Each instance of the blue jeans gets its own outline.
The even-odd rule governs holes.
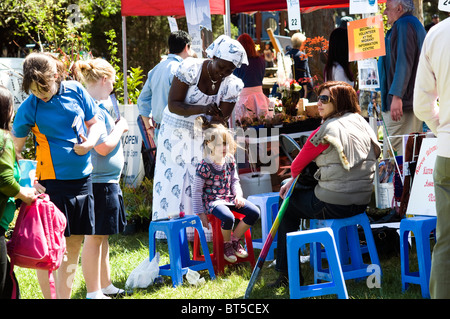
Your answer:
[[[336,219],[349,217],[363,213],[367,207],[367,205],[340,205],[330,204],[322,201],[317,198],[314,193],[314,189],[306,190],[294,189],[283,217],[280,222],[277,234],[277,257],[276,270],[287,274],[288,271],[287,266],[286,239],[286,234],[290,232],[298,231],[300,226],[300,219]],[[280,208],[282,199],[280,199]]]
[[[244,223],[251,226],[259,219],[260,213],[259,208],[249,201],[245,200],[245,205],[240,208],[236,208],[236,206],[232,204],[225,204],[217,205],[212,211],[213,215],[218,218],[222,221],[221,226],[222,230],[230,230],[234,227],[235,218],[232,211],[245,215],[243,219]]]

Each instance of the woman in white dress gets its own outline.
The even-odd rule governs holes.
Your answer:
[[[223,35],[214,41],[206,51],[209,59],[186,58],[181,64],[175,74],[169,94],[168,104],[164,111],[159,133],[154,180],[152,215],[152,220],[156,220],[176,216],[183,212],[187,215],[192,214],[191,186],[197,165],[202,160],[202,121],[198,119],[203,115],[213,122],[227,122],[243,87],[243,82],[232,74],[235,68],[248,63],[245,50],[239,42]]]

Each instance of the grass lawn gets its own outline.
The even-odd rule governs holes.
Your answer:
[[[163,277],[165,282],[150,286],[146,289],[136,289],[132,295],[125,297],[125,299],[242,299],[246,290],[252,270],[248,263],[238,265],[228,266],[224,275],[217,276],[216,280],[210,280],[208,271],[200,271],[201,276],[206,279],[206,283],[199,286],[192,286],[185,279],[182,286],[173,289],[170,277]],[[349,299],[422,299],[419,285],[413,285],[403,294],[401,290],[400,265],[400,256],[381,259],[383,276],[380,288],[369,288],[365,280],[346,280]],[[140,232],[132,235],[115,235],[110,237],[110,260],[112,281],[118,287],[123,288],[129,275],[148,255],[148,232]],[[273,290],[266,285],[276,279],[277,273],[271,266],[271,261],[266,261],[260,275],[259,279],[252,292],[251,299],[289,299],[289,287],[284,287]],[[22,299],[43,299],[36,277],[34,270],[16,267],[15,272],[19,281]],[[72,299],[85,299],[86,290],[80,264],[73,285]],[[163,241],[158,241],[157,248],[161,256],[160,265],[168,264],[169,260],[167,246]],[[308,263],[303,265],[302,269],[306,283],[312,283],[313,273]],[[335,296],[323,296],[315,299],[326,299],[335,298]],[[255,249],[255,255],[257,259],[261,250]],[[415,255],[413,249],[411,254]],[[412,267],[416,266],[412,262]]]

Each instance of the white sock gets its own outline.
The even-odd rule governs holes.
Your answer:
[[[112,284],[111,284],[105,288],[102,288],[102,292],[105,294],[115,294],[123,291],[123,290],[116,287]]]
[[[89,299],[104,299],[108,297],[104,296],[104,295],[101,290],[97,290],[99,291],[95,291],[93,292],[87,293],[86,298]]]

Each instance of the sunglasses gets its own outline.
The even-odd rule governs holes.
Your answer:
[[[330,102],[331,101],[331,97],[327,95],[321,95],[318,97],[319,101],[323,104],[326,104]]]

